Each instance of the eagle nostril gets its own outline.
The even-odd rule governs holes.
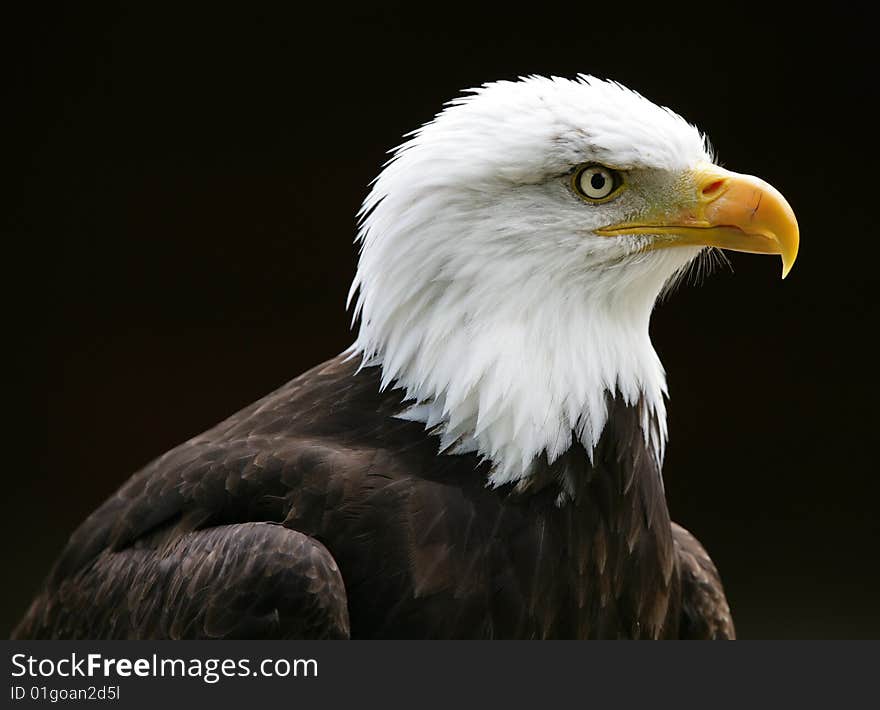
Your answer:
[[[723,186],[726,181],[722,179],[718,179],[711,182],[707,185],[702,188],[701,192],[702,196],[706,198],[710,198],[717,195]]]

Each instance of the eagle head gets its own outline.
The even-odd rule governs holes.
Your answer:
[[[707,138],[677,114],[616,83],[581,75],[576,80],[536,77],[486,84],[451,102],[433,120],[408,136],[376,179],[360,213],[360,260],[351,293],[360,325],[353,349],[368,364],[382,366],[382,385],[403,388],[408,406],[401,416],[421,422],[440,437],[440,449],[450,454],[474,451],[492,464],[489,482],[495,486],[529,477],[539,460],[552,463],[577,440],[591,454],[608,421],[608,396],[642,406],[644,439],[660,462],[666,438],[664,372],[649,339],[649,318],[658,296],[704,251],[714,248],[781,255],[783,278],[789,273],[798,250],[798,227],[791,208],[777,190],[758,178],[730,172],[716,165]]]

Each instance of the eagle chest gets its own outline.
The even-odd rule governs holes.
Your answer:
[[[397,526],[400,545],[395,556],[375,556],[376,568],[361,573],[377,576],[351,588],[352,632],[372,636],[419,635],[426,637],[516,638],[586,638],[659,637],[669,632],[667,620],[673,610],[672,542],[657,534],[635,490],[618,499],[607,510],[599,500],[570,501],[558,507],[551,491],[532,496],[503,495],[480,486],[416,484],[398,499]]]

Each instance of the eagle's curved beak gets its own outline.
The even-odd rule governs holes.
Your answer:
[[[758,178],[729,171],[712,164],[703,163],[688,173],[684,181],[685,197],[679,205],[635,222],[622,223],[597,230],[598,235],[607,236],[642,234],[656,237],[646,249],[650,250],[683,245],[703,245],[744,252],[782,255],[782,279],[788,275],[796,259],[799,243],[799,229],[794,213],[785,198],[772,186]]]

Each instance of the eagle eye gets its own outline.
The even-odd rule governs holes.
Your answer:
[[[581,167],[573,174],[572,185],[575,191],[588,202],[599,203],[607,201],[615,197],[623,183],[623,179],[620,173],[610,168],[597,164],[590,164]]]

